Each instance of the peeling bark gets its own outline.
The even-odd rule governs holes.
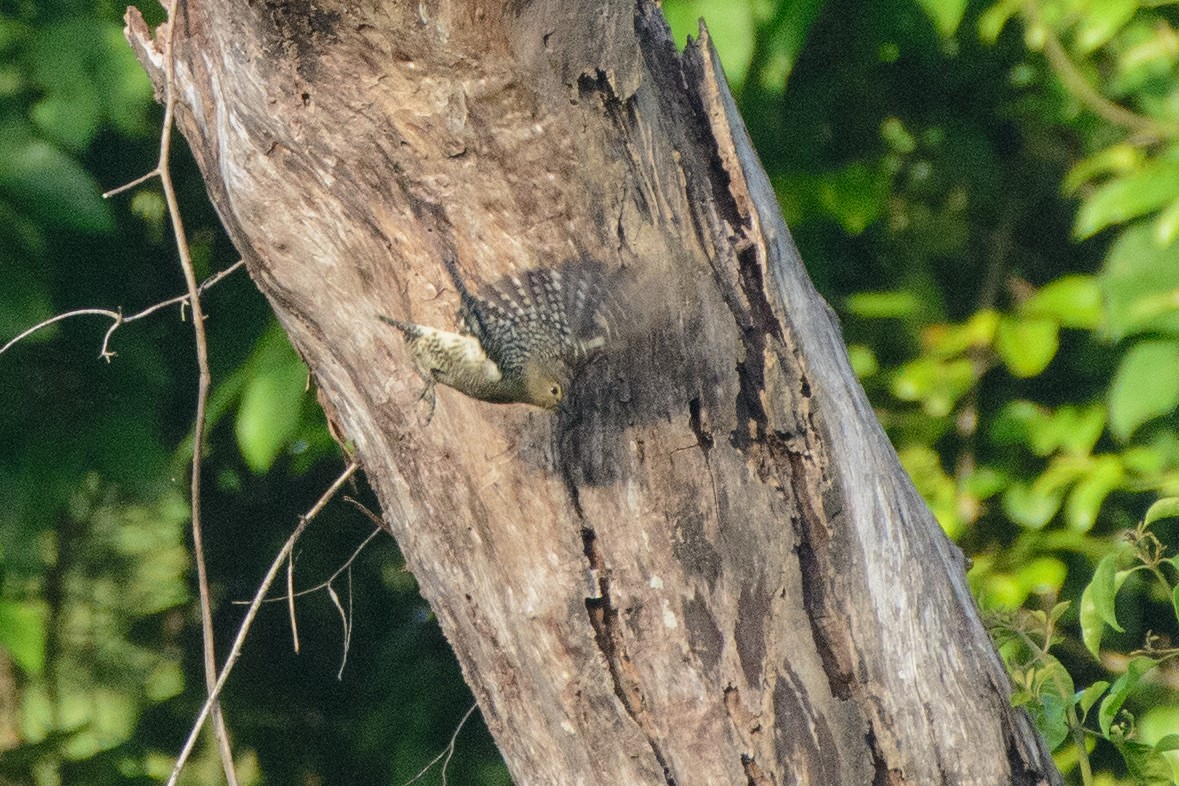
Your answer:
[[[706,35],[679,54],[652,0],[383,2],[188,0],[176,25],[179,122],[205,177],[210,195],[255,280],[311,369],[338,426],[354,444],[411,568],[451,643],[517,784],[1056,784],[1061,779],[1025,716],[1008,705],[1008,682],[967,589],[961,560],[905,476],[848,365],[837,323],[807,278]],[[610,350],[577,381],[568,413],[483,404],[439,387],[436,415],[426,426],[417,399],[421,386],[399,337],[374,314],[454,329],[457,298],[439,259],[452,248],[473,284],[582,256],[634,273],[647,289],[642,337]],[[127,36],[159,88],[163,74],[160,51],[136,9],[130,8]]]

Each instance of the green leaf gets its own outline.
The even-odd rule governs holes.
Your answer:
[[[1175,200],[1162,210],[1155,222],[1155,240],[1160,247],[1167,247],[1173,244],[1179,236],[1179,200]]]
[[[922,342],[928,354],[940,358],[952,358],[962,356],[968,349],[990,347],[994,342],[1001,318],[999,314],[991,309],[980,309],[962,324],[936,324],[926,327],[922,332]]]
[[[243,389],[235,424],[235,433],[240,451],[250,469],[258,473],[267,471],[298,430],[308,372],[276,324],[263,336],[247,364],[249,371]]]
[[[1032,701],[1028,702],[1026,707],[1037,729],[1043,737],[1049,750],[1055,751],[1064,742],[1068,735],[1067,710],[1067,702],[1061,697],[1055,693],[1045,692]]]
[[[1099,711],[1099,725],[1104,735],[1108,738],[1110,734],[1110,728],[1115,717],[1132,691],[1136,688],[1142,676],[1154,668],[1158,664],[1153,659],[1143,656],[1133,658],[1128,664],[1126,672],[1118,678],[1110,689],[1109,693],[1102,702]]]
[[[1047,556],[1043,556],[1032,560],[1019,568],[1017,573],[1019,581],[1025,590],[1025,595],[1033,593],[1042,594],[1050,592],[1054,594],[1059,592],[1067,575],[1067,567],[1059,558]],[[1054,611],[1062,613],[1068,609],[1068,603],[1059,604]]]
[[[97,84],[102,85],[102,96],[105,103],[105,112],[111,123],[124,134],[130,136],[145,134],[149,129],[149,114],[153,104],[153,89],[150,79],[126,41],[121,24],[102,24],[97,43],[98,55],[94,77]]]
[[[1027,596],[1027,589],[1024,584],[1011,575],[1004,573],[993,573],[985,578],[980,596],[985,607],[991,609],[1018,609]]]
[[[890,180],[881,172],[861,162],[855,162],[840,170],[824,175],[819,182],[818,195],[820,203],[827,214],[839,221],[846,231],[853,235],[858,235],[884,215],[889,195]]]
[[[1179,518],[1179,497],[1170,497],[1158,500],[1151,505],[1144,517],[1144,526],[1149,527],[1157,521],[1168,518]]]
[[[95,19],[72,19],[46,26],[35,39],[30,54],[35,79],[44,97],[33,106],[30,116],[45,136],[77,153],[83,151],[96,135],[102,120],[101,93],[93,79],[91,64],[95,61],[94,47],[99,30],[103,25]]]
[[[1138,427],[1154,418],[1170,414],[1179,404],[1179,340],[1146,340],[1136,344],[1122,357],[1109,393],[1110,426],[1114,433],[1123,439],[1130,437]]]
[[[1179,750],[1179,734],[1169,734],[1160,739],[1154,746],[1155,752],[1162,752],[1175,751]]]
[[[1105,555],[1099,562],[1089,583],[1082,592],[1079,619],[1083,641],[1095,658],[1099,658],[1104,624],[1108,624],[1119,632],[1125,632],[1117,621],[1115,608],[1116,594],[1132,570],[1119,571],[1118,566],[1131,550],[1128,546],[1119,545],[1116,550]]]
[[[1089,585],[1093,590],[1093,601],[1102,620],[1116,631],[1125,632],[1116,619],[1115,601],[1117,592],[1124,580],[1124,574],[1119,575],[1117,567],[1124,552],[1120,549],[1112,553],[1108,554],[1100,560],[1094,572],[1094,576]]]
[[[1056,354],[1059,344],[1059,325],[1055,320],[1046,318],[1018,318],[1004,317],[1000,321],[996,335],[996,351],[1014,376],[1025,378],[1035,376],[1041,373]]]
[[[0,600],[0,644],[11,656],[13,661],[27,674],[34,677],[41,675],[44,670],[47,638],[44,609],[37,604]]]
[[[111,232],[115,226],[110,207],[102,198],[96,180],[74,160],[47,143],[12,127],[0,130],[0,148],[5,151],[0,157],[0,197],[6,194],[16,204],[33,217],[51,225],[76,229],[95,234]]]
[[[1115,735],[1112,741],[1124,760],[1127,772],[1137,786],[1175,786],[1169,762],[1149,745]]]
[[[1107,681],[1098,681],[1076,694],[1076,702],[1081,711],[1079,722],[1084,722],[1090,709],[1098,699],[1111,684]]]
[[[1125,473],[1119,455],[1106,455],[1095,458],[1088,473],[1077,482],[1070,494],[1065,507],[1066,519],[1070,527],[1076,531],[1087,532],[1093,527],[1102,503],[1111,492],[1121,487],[1125,479]]]
[[[1020,306],[1020,314],[1031,317],[1042,317],[1054,319],[1063,327],[1094,329],[1100,325],[1104,312],[1100,285],[1096,277],[1085,275],[1066,275],[1044,286]]]
[[[848,355],[853,371],[860,380],[872,376],[879,371],[879,363],[875,354],[870,347],[862,344],[853,344],[848,346]]]
[[[1079,54],[1084,55],[1090,54],[1107,43],[1132,19],[1140,4],[1140,0],[1100,0],[1096,2],[1086,4],[1086,10],[1080,17],[1074,38],[1075,44]]]
[[[851,313],[862,318],[895,318],[900,319],[909,317],[919,312],[920,304],[916,295],[909,291],[887,291],[883,292],[864,292],[853,294],[845,300],[845,307]]]
[[[1144,159],[1144,155],[1140,147],[1126,142],[1122,142],[1101,150],[1083,159],[1073,166],[1065,178],[1063,190],[1066,195],[1075,194],[1081,187],[1100,176],[1113,173],[1122,174],[1133,171],[1140,167]]]
[[[1017,524],[1030,529],[1040,529],[1048,523],[1059,509],[1063,498],[1063,492],[1057,489],[1048,489],[1038,484],[1017,483],[1010,484],[1003,495],[1003,510]]]
[[[1108,253],[1100,278],[1107,310],[1107,329],[1114,340],[1137,333],[1161,333],[1179,336],[1179,245],[1163,249],[1156,243],[1152,227],[1147,223],[1141,222],[1121,232]]]
[[[1115,177],[1096,189],[1082,204],[1077,216],[1074,233],[1078,239],[1085,239],[1110,226],[1123,223],[1156,210],[1179,197],[1179,161],[1158,159],[1147,162],[1138,172]]]
[[[1104,430],[1106,421],[1105,409],[1100,403],[1081,408],[1066,404],[1048,415],[1043,410],[1035,409],[1024,413],[1027,432],[1026,443],[1037,456],[1048,456],[1059,450],[1075,456],[1088,457]]]
[[[1081,630],[1082,641],[1086,647],[1095,658],[1100,658],[1100,647],[1104,631],[1104,623],[1093,599],[1094,592],[1091,584],[1085,587],[1082,593],[1078,616],[1078,620]]]
[[[943,37],[949,38],[956,32],[963,16],[966,5],[966,0],[918,0]]]
[[[896,373],[891,386],[894,396],[904,401],[920,401],[925,412],[934,417],[942,417],[949,414],[960,397],[973,386],[976,380],[974,365],[967,359],[945,362],[930,358],[920,358],[902,366]]]
[[[980,38],[988,44],[994,44],[1002,30],[1010,19],[1019,13],[1021,5],[1021,0],[1000,0],[991,6],[980,16],[978,26]]]
[[[35,32],[29,25],[6,17],[0,17],[0,53],[5,53],[28,40]]]
[[[699,21],[703,18],[711,38],[718,51],[724,54],[724,64],[726,75],[735,92],[739,92],[747,76],[757,37],[755,20],[753,16],[753,3],[732,4],[730,0],[692,0],[688,2],[669,4],[664,7],[664,13],[677,41],[682,42],[688,37],[698,37]]]

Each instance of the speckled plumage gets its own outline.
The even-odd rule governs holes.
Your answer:
[[[584,261],[566,263],[559,268],[531,270],[486,289],[477,297],[467,289],[452,258],[444,260],[460,296],[463,333],[455,333],[381,316],[382,320],[400,329],[422,374],[430,384],[441,383],[474,398],[495,403],[527,403],[550,409],[558,406],[579,366],[593,353],[603,347],[611,334],[611,314],[603,275],[595,263]]]

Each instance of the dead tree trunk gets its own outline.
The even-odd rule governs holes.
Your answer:
[[[1025,715],[1009,708],[1007,678],[978,619],[957,550],[947,541],[900,467],[848,365],[837,324],[806,275],[706,36],[678,54],[653,0],[485,0],[346,2],[339,0],[186,0],[176,30],[179,123],[204,173],[211,196],[257,283],[308,364],[340,429],[354,444],[412,569],[454,649],[518,784],[1059,784],[1061,780]],[[641,341],[594,364],[578,383],[572,413],[485,404],[440,387],[434,421],[423,425],[420,386],[399,335],[373,317],[378,313],[454,330],[457,299],[439,256],[452,248],[475,284],[582,255],[640,272],[664,307]],[[136,9],[130,8],[127,35],[159,87],[163,57]]]

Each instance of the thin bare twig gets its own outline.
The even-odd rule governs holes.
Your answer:
[[[1097,114],[1109,122],[1159,139],[1174,138],[1179,132],[1179,128],[1172,124],[1162,122],[1148,116],[1139,114],[1109,99],[1091,85],[1073,62],[1061,41],[1050,28],[1042,17],[1037,0],[1027,0],[1024,5],[1026,15],[1030,23],[1036,26],[1043,35],[1044,53],[1051,67],[1068,90]]]
[[[293,576],[294,568],[294,560],[293,555],[288,555],[286,576],[287,582],[287,595],[289,616],[293,640],[293,650],[297,655],[300,651],[300,643],[298,633],[295,600]]]
[[[118,354],[109,350],[109,342],[115,330],[122,325],[145,317],[162,309],[175,304],[186,305],[190,296],[186,293],[155,304],[130,316],[124,316],[120,310],[94,308],[80,309],[62,313],[38,323],[27,329],[0,347],[0,355],[28,336],[52,324],[73,317],[88,315],[100,315],[110,319],[114,322],[105,334],[99,357],[108,361]],[[240,260],[229,267],[207,278],[198,288],[198,292],[203,292],[245,264],[244,260]]]
[[[59,314],[36,324],[22,332],[1,347],[0,348],[0,355],[28,336],[52,324],[72,317],[88,315],[100,315],[114,320],[116,326],[125,320],[121,313],[108,309],[88,308],[90,309],[81,309]],[[100,357],[106,357],[104,352]]]
[[[286,601],[293,605],[293,600],[328,588],[342,574],[351,567],[360,554],[375,537],[383,532],[383,529],[374,529],[361,543],[341,566],[326,579],[318,584],[298,591],[294,591],[289,581],[287,593],[275,597],[265,598],[263,602],[269,603]],[[233,600],[233,605],[245,605],[251,601]]]
[[[361,465],[353,460],[348,466],[308,511],[300,519],[298,524],[272,563],[267,573],[260,584],[241,624],[230,651],[213,687],[194,723],[183,748],[175,764],[166,786],[174,786],[182,769],[192,752],[196,739],[205,720],[209,715],[235,664],[239,657],[247,635],[267,593],[286,559],[310,522],[326,505],[335,494],[352,476]]]
[[[170,156],[176,106],[175,47],[175,31],[179,21],[179,0],[169,0],[168,18],[163,36],[163,54],[165,74],[165,113],[161,135],[157,170],[172,226],[179,259],[188,290],[188,301],[191,308],[198,367],[198,387],[193,432],[193,450],[190,497],[194,558],[196,564],[200,605],[204,666],[207,689],[212,697],[217,671],[210,593],[204,553],[201,514],[201,459],[208,395],[211,383],[203,312],[198,285],[170,168]],[[238,786],[229,737],[219,705],[214,701],[212,708],[213,728],[228,786]]]
[[[349,604],[346,612],[333,585],[327,586],[327,591],[333,603],[336,607],[342,619],[343,633],[344,640],[343,645],[343,653],[340,667],[337,674],[338,681],[342,681],[342,677],[350,648],[350,643],[352,628],[352,602],[351,573],[349,570]]]
[[[433,759],[413,778],[401,786],[409,786],[419,780],[440,760],[444,760],[442,770],[442,785],[446,786],[447,781],[446,774],[446,769],[455,751],[457,738],[465,724],[478,706],[476,701],[468,710],[457,726],[446,749],[445,749]]]
[[[159,175],[161,170],[158,164],[156,168],[129,182],[103,193],[102,197],[106,199],[127,191]]]

